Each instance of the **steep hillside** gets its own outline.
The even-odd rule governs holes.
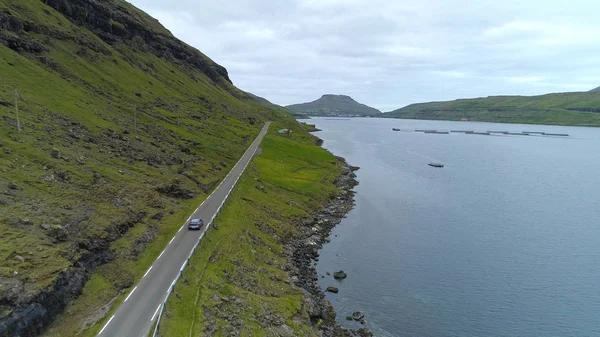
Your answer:
[[[436,102],[413,104],[391,112],[386,113],[381,117],[416,119],[459,120],[466,119],[474,121],[517,123],[549,124],[566,125],[600,126],[600,94],[596,92],[575,92],[573,93],[560,93],[537,96],[493,96],[484,98],[468,99],[462,99],[444,102]]]
[[[0,7],[0,266],[0,336],[30,336],[39,334],[67,307],[69,315],[58,322],[72,330],[58,330],[57,335],[70,336],[96,323],[85,319],[135,281],[197,204],[205,198],[241,155],[266,120],[277,120],[291,128],[299,128],[290,116],[261,105],[231,83],[226,70],[195,49],[176,39],[154,19],[122,0],[0,0]],[[83,293],[87,300],[72,302]]]
[[[311,102],[286,106],[287,109],[299,115],[314,116],[377,116],[381,114],[379,110],[357,102],[349,96],[341,95],[335,95],[327,94],[316,100]]]
[[[280,112],[281,113],[285,115],[292,115],[292,112],[282,106],[275,104],[264,98],[253,94],[251,93],[247,93],[252,99],[261,105],[274,111]]]
[[[600,87],[596,87],[598,88],[595,88],[589,91],[590,92],[600,92]]]

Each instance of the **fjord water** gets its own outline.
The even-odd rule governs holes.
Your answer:
[[[357,173],[360,184],[356,189],[356,208],[333,230],[331,242],[322,249],[317,268],[320,276],[341,269],[347,272],[349,278],[337,283],[330,275],[319,280],[323,287],[334,285],[340,288],[339,294],[326,294],[337,310],[339,323],[355,329],[360,324],[344,320],[354,309],[365,312],[368,326],[378,336],[461,337],[600,336],[600,128],[484,123],[377,119],[339,119],[315,118],[310,121],[323,130],[316,135],[325,140],[324,147],[361,168]],[[461,129],[477,131],[499,130],[512,132],[533,131],[568,133],[570,137],[444,134],[428,134],[412,132],[393,132],[392,127],[405,130],[426,129],[449,130]],[[444,163],[444,169],[426,166],[430,162]]]

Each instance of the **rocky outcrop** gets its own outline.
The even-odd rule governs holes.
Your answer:
[[[4,293],[0,301],[2,305],[9,305],[17,308],[8,316],[0,320],[0,336],[34,336],[40,334],[45,326],[51,322],[55,316],[62,312],[67,304],[80,295],[84,285],[90,275],[91,270],[97,266],[106,262],[110,259],[107,242],[105,248],[89,253],[86,257],[80,260],[76,266],[62,273],[52,288],[44,290],[32,298],[20,298],[16,292],[21,292],[24,285],[21,281],[12,285],[11,291]]]
[[[174,198],[189,199],[193,198],[198,194],[193,191],[185,188],[181,184],[178,180],[176,180],[170,184],[158,187],[156,190],[160,193]]]
[[[336,287],[330,286],[328,287],[327,287],[326,291],[329,292],[334,293],[338,293],[339,291],[340,290]]]
[[[39,0],[59,12],[76,25],[87,28],[106,43],[113,46],[118,50],[118,44],[125,44],[139,51],[149,52],[172,63],[179,65],[185,68],[193,68],[203,73],[216,84],[240,99],[252,100],[248,94],[233,87],[226,68],[216,63],[196,49],[177,39],[156,20],[127,3],[118,1],[78,0]],[[38,39],[29,32],[59,40],[72,40],[82,47],[77,51],[77,55],[94,58],[88,50],[105,55],[112,55],[111,50],[96,40],[80,35],[72,35],[48,26],[21,18],[12,14],[9,10],[0,11],[0,42],[15,51],[38,55],[42,55],[49,50],[44,41]],[[39,59],[47,64],[56,66],[49,56],[40,56]],[[194,80],[198,80],[189,71],[189,76]],[[137,65],[146,69],[147,65]]]
[[[353,320],[358,321],[359,321],[364,318],[364,313],[363,313],[359,311],[354,311],[351,316]]]
[[[347,274],[343,271],[339,270],[341,271],[335,271],[333,275],[335,279],[339,280],[341,279],[345,279],[347,276]]]
[[[0,319],[0,336],[7,337],[23,337],[39,335],[48,324],[52,322],[57,315],[62,312],[69,303],[80,295],[85,283],[90,277],[92,272],[96,267],[105,263],[112,259],[109,247],[110,243],[126,233],[128,229],[140,221],[146,214],[138,212],[122,223],[115,224],[105,237],[80,243],[86,251],[78,261],[70,268],[60,274],[52,287],[43,290],[31,297],[21,295],[25,289],[25,283],[16,279],[0,277],[1,289],[9,289],[0,294],[0,308],[12,308],[8,314]]]
[[[186,65],[190,65],[206,74],[212,80],[217,83],[223,80],[231,83],[227,70],[214,62],[197,50],[173,37],[166,29],[152,29],[147,22],[143,22],[135,16],[131,15],[131,11],[138,10],[119,2],[91,0],[42,0],[47,4],[62,14],[77,25],[86,27],[106,42],[112,45],[119,43],[131,44],[137,49],[148,51],[159,57],[172,61],[178,61]],[[147,20],[158,26],[158,22],[146,15]]]

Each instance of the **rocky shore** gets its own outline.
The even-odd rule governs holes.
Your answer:
[[[292,266],[290,270],[290,276],[295,285],[304,290],[305,294],[305,304],[309,307],[311,321],[314,325],[318,325],[322,336],[327,337],[374,336],[367,328],[349,330],[341,327],[336,320],[336,314],[332,305],[325,297],[324,292],[319,285],[315,262],[318,261],[320,248],[329,241],[331,231],[345,216],[354,206],[354,188],[358,183],[354,172],[360,168],[349,165],[344,158],[336,157],[343,167],[343,173],[336,183],[339,193],[333,197],[328,206],[310,219],[306,219],[302,224],[301,234],[297,239],[287,245],[288,254],[292,257]]]

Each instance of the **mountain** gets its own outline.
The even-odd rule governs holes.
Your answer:
[[[0,336],[31,336],[40,334],[76,298],[87,295],[85,303],[69,307],[67,314],[55,323],[72,330],[64,330],[54,325],[50,329],[57,337],[78,335],[104,317],[98,311],[137,280],[191,212],[219,183],[242,154],[267,120],[294,130],[302,131],[290,114],[258,103],[254,98],[233,85],[226,69],[195,49],[177,39],[157,21],[128,3],[120,0],[1,0],[0,5],[0,216]]]
[[[600,92],[600,87],[598,87],[596,88],[589,91],[590,92]]]
[[[251,93],[247,93],[251,98],[259,104],[265,107],[282,113],[288,115],[286,114],[291,114],[291,111],[279,105],[275,104],[271,102],[265,98],[255,95]]]
[[[414,119],[451,120],[463,120],[493,122],[545,124],[591,126],[600,126],[600,94],[596,92],[573,92],[571,93],[558,93],[535,96],[492,96],[483,98],[465,99],[460,99],[452,101],[411,104],[405,107],[383,114],[381,117]]]
[[[371,116],[377,116],[381,114],[379,110],[357,102],[349,96],[343,95],[335,95],[327,94],[312,102],[286,106],[287,109],[298,115],[313,116],[342,116],[346,117]]]

